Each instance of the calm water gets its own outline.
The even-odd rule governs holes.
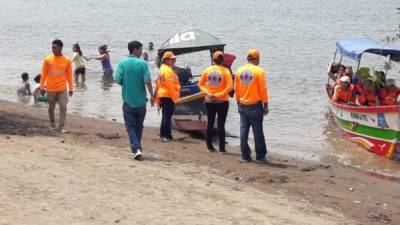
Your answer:
[[[327,78],[325,74],[326,67],[333,55],[336,40],[341,37],[350,36],[369,37],[377,41],[383,40],[386,35],[392,35],[399,22],[395,8],[399,6],[398,1],[390,0],[371,1],[363,0],[353,0],[323,1],[319,0],[247,1],[234,0],[228,1],[214,1],[210,0],[194,1],[177,0],[173,1],[155,0],[138,1],[132,0],[104,0],[98,1],[64,0],[40,0],[36,1],[20,0],[1,0],[0,5],[0,48],[2,52],[0,56],[0,98],[16,101],[15,88],[19,81],[21,72],[28,71],[32,77],[40,71],[43,57],[50,53],[50,43],[55,38],[63,39],[65,46],[64,53],[70,56],[72,43],[79,42],[85,55],[89,56],[97,54],[97,46],[108,43],[114,68],[119,60],[127,55],[126,43],[136,38],[144,43],[151,41],[158,47],[173,34],[186,28],[199,28],[214,34],[227,44],[226,52],[233,53],[239,57],[233,66],[234,70],[245,61],[245,54],[248,49],[256,47],[262,51],[261,65],[267,70],[271,100],[270,113],[265,122],[265,130],[270,151],[292,156],[318,159],[331,156],[343,163],[359,166],[365,169],[400,176],[400,167],[398,163],[376,157],[344,139],[329,115],[322,87]],[[76,90],[74,97],[70,99],[69,113],[109,120],[114,118],[121,122],[121,99],[119,86],[103,87],[100,81],[101,73],[100,62],[90,60],[87,64],[87,86]],[[227,125],[231,134],[238,135],[238,117],[236,105],[231,104]],[[205,68],[208,54],[196,54],[190,63],[194,71],[199,71]],[[157,126],[160,119],[155,109],[150,109],[145,123],[150,126]],[[237,144],[237,140],[231,138],[230,143]],[[152,64],[153,77],[156,69]]]

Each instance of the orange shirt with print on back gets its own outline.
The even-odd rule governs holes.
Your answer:
[[[220,101],[229,101],[229,93],[233,88],[233,84],[230,71],[225,67],[218,65],[214,65],[209,67],[204,71],[199,80],[198,85],[201,90],[207,94],[206,101],[212,100],[207,95],[211,95],[215,96],[215,100]]]
[[[156,82],[157,92],[158,97],[160,98],[164,97],[171,98],[174,103],[177,103],[179,98],[180,92],[180,88],[179,79],[175,72],[168,66],[164,64],[162,64],[159,70],[159,76]]]
[[[264,70],[260,67],[252,64],[248,64],[239,68],[236,73],[235,78],[234,88],[237,102],[246,105],[250,105],[258,103],[256,102],[269,103],[269,95],[266,82]]]
[[[56,56],[53,54],[46,57],[43,62],[41,78],[40,83],[40,89],[42,90],[46,89],[49,92],[61,92],[66,90],[68,84],[69,92],[73,90],[72,66],[71,61],[68,57],[63,55],[61,56]]]

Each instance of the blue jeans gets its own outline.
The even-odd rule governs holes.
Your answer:
[[[145,118],[146,112],[146,106],[142,107],[134,108],[130,107],[128,104],[124,103],[123,106],[123,114],[124,120],[128,135],[129,135],[129,139],[132,152],[134,153],[140,148],[141,150],[141,139],[143,131],[143,123]]]
[[[240,122],[240,145],[243,159],[247,160],[251,159],[251,150],[248,144],[249,131],[250,127],[252,127],[254,138],[255,145],[256,159],[261,159],[266,156],[267,150],[263,129],[263,107],[261,103],[260,104],[248,105],[239,104]]]

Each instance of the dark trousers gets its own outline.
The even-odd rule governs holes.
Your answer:
[[[138,150],[136,149],[141,149],[141,139],[143,131],[143,124],[145,117],[146,111],[146,107],[142,107],[134,108],[130,107],[128,104],[124,103],[123,106],[123,114],[124,120],[128,135],[129,135],[130,144],[132,152],[134,153]]]
[[[162,111],[162,119],[160,129],[160,134],[159,136],[163,138],[171,138],[172,140],[171,127],[171,121],[173,113],[175,108],[175,104],[172,100],[171,98],[167,98],[161,97],[160,99]]]
[[[252,127],[254,138],[255,145],[256,159],[261,159],[265,157],[267,150],[263,129],[263,107],[261,103],[260,104],[248,105],[239,104],[240,122],[240,145],[242,154],[242,158],[246,160],[251,159],[251,152],[250,148],[248,144],[248,140],[250,127]]]
[[[221,151],[225,151],[225,124],[229,107],[229,103],[227,102],[224,102],[220,103],[206,103],[207,115],[208,120],[207,121],[207,133],[206,138],[207,148],[209,149],[213,149],[212,143],[213,131],[214,133],[215,116],[217,116],[218,133],[219,137],[219,150]]]

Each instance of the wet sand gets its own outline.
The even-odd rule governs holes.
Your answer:
[[[145,128],[143,143],[145,156],[142,162],[131,160],[126,132],[122,124],[68,115],[66,129],[70,132],[63,134],[48,130],[47,110],[0,101],[0,224],[303,224],[400,224],[400,183],[381,177],[372,176],[361,171],[338,164],[318,163],[285,158],[271,152],[268,164],[238,163],[240,156],[238,149],[230,147],[227,155],[206,152],[203,141],[182,133],[176,133],[177,142],[161,143],[156,139],[157,129]]]

